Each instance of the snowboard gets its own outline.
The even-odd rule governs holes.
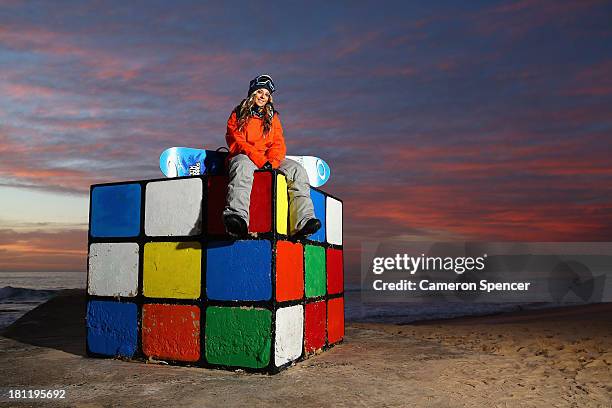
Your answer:
[[[171,178],[184,176],[205,175],[221,175],[225,174],[225,160],[228,154],[226,151],[216,151],[184,147],[171,147],[160,154],[160,169],[165,176]],[[301,164],[305,169],[308,175],[310,185],[314,187],[319,187],[325,184],[329,180],[330,174],[330,169],[327,163],[323,160],[314,156],[286,156],[286,158],[293,160]]]

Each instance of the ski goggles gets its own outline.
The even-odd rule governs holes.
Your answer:
[[[250,88],[253,88],[257,86],[265,86],[269,89],[271,93],[275,91],[275,87],[272,79],[271,76],[267,75],[259,75],[250,82]]]

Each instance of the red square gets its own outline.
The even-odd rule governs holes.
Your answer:
[[[327,320],[328,334],[328,343],[331,344],[338,342],[343,339],[344,333],[344,300],[341,296],[341,298],[330,299],[327,306],[328,310]]]
[[[254,174],[254,179],[250,198],[249,217],[249,232],[270,232],[272,228],[272,173],[268,171],[264,172],[256,171]],[[207,199],[208,207],[207,214],[208,234],[226,235],[223,219],[223,212],[226,205],[226,200],[228,185],[228,176],[210,176],[208,179],[208,194]]]
[[[326,314],[326,305],[324,301],[319,302],[309,303],[305,305],[305,331],[304,344],[305,352],[309,353],[322,348],[325,344]]]
[[[303,246],[299,243],[293,243],[286,241],[278,241],[276,248],[276,297],[278,301],[283,301],[299,299],[303,298],[304,288]]]
[[[142,310],[142,345],[143,353],[149,357],[179,361],[197,361],[200,357],[200,311],[197,306],[183,305],[151,304],[144,304]]]
[[[223,213],[226,203],[227,188],[228,182],[228,177],[224,176],[210,176],[208,179],[208,186],[207,203],[208,207],[207,214],[208,234],[226,235],[223,219]]]
[[[327,290],[329,294],[335,294],[343,292],[343,255],[342,250],[329,248],[327,250],[326,262],[327,266]]]
[[[267,171],[263,172],[257,171],[254,174],[254,180],[250,197],[249,232],[270,232],[272,228],[272,172]]]

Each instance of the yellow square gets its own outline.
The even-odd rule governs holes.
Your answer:
[[[277,194],[276,201],[276,217],[277,233],[287,235],[288,204],[288,198],[287,183],[286,179],[284,175],[278,174],[277,177],[277,181],[276,190]]]
[[[201,285],[201,244],[197,242],[151,242],[144,245],[143,273],[143,291],[145,297],[160,298],[193,299],[199,298]]]

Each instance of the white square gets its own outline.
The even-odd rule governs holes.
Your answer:
[[[276,311],[276,327],[275,350],[275,365],[279,367],[289,362],[296,360],[301,356],[303,347],[303,337],[304,315],[302,304],[289,307],[281,308]]]
[[[138,277],[139,245],[136,243],[95,243],[90,245],[88,261],[89,265],[88,293],[92,295],[107,296],[117,296],[132,297],[136,296],[138,287]]]
[[[328,196],[326,199],[326,224],[327,242],[331,244],[342,245],[342,202],[333,198]]]
[[[202,221],[201,209],[202,199],[202,181],[199,177],[179,180],[153,182],[146,184],[145,213],[145,234],[149,236],[190,236],[200,234]]]

